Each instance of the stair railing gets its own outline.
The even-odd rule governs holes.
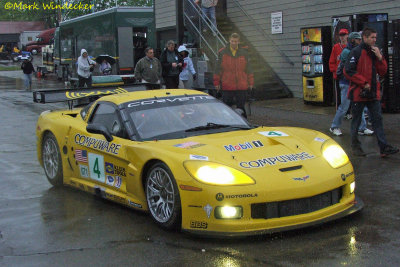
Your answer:
[[[218,52],[221,48],[226,46],[227,42],[223,35],[221,33],[208,17],[204,13],[199,6],[192,0],[184,0],[184,22],[186,27],[193,33],[197,35],[197,40],[206,45],[208,49],[212,54],[214,61],[218,59]]]

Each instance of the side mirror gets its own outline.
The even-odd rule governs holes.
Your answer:
[[[88,124],[86,128],[87,132],[97,134],[101,134],[105,137],[108,142],[111,142],[113,139],[113,137],[106,127],[103,125],[94,123],[92,124]]]

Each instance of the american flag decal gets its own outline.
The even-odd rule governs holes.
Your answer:
[[[79,162],[87,163],[88,161],[87,152],[86,150],[76,149],[75,150],[75,159]]]

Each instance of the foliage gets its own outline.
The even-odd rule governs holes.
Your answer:
[[[55,27],[58,21],[69,19],[105,9],[115,7],[116,5],[121,6],[153,6],[153,0],[109,0],[105,1],[99,0],[72,0],[68,1],[62,0],[22,0],[24,1],[16,0],[0,0],[0,21],[44,21],[48,27]],[[76,7],[76,9],[66,9],[67,6]],[[10,8],[6,4],[11,3],[15,5]],[[90,6],[91,4],[92,8],[83,8],[85,5]],[[59,7],[65,7],[63,9]]]

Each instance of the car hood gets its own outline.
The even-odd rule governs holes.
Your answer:
[[[179,154],[183,156],[183,160],[200,160],[216,162],[235,168],[245,173],[254,179],[259,188],[273,187],[275,194],[285,193],[289,190],[295,191],[299,188],[318,186],[320,189],[326,187],[326,191],[344,184],[340,177],[340,171],[333,169],[321,155],[322,144],[327,141],[329,137],[317,131],[300,128],[284,127],[277,128],[269,127],[261,127],[251,130],[245,130],[198,136],[177,140],[169,140],[162,143],[173,148],[173,150],[179,150]],[[352,171],[351,163],[340,168],[342,173],[347,174]]]

